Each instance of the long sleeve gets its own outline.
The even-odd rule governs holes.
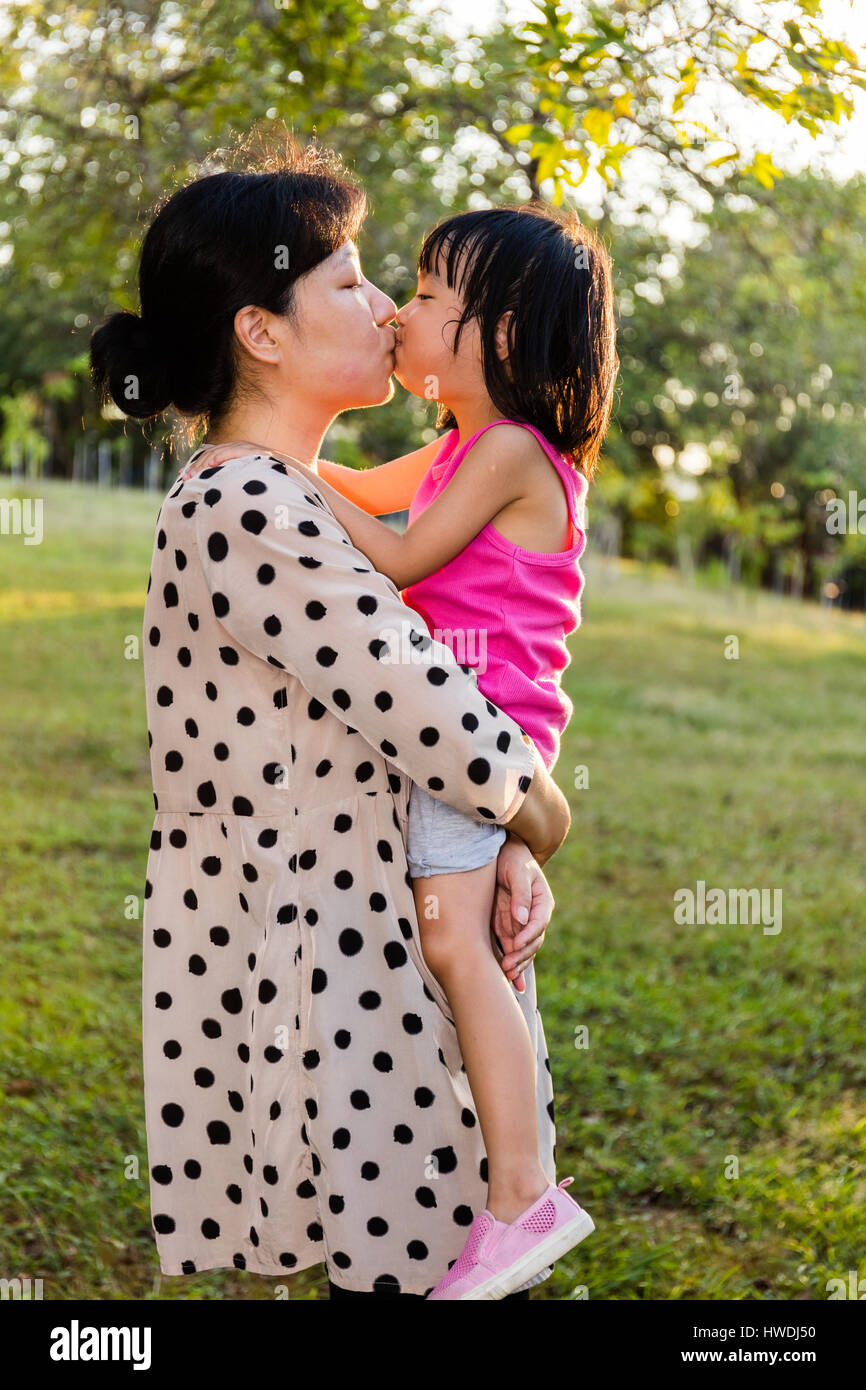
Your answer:
[[[508,822],[525,799],[536,764],[533,747],[521,727],[480,692],[474,670],[457,662],[449,646],[433,641],[419,616],[402,602],[397,588],[354,546],[311,482],[301,473],[260,455],[203,471],[201,500],[195,506],[195,528],[200,560],[216,616],[230,638],[265,661],[294,675],[316,699],[428,792],[475,819]]]

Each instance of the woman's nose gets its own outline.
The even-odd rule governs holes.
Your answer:
[[[386,325],[396,316],[397,310],[395,302],[382,291],[375,289],[372,306],[376,323],[379,327]]]

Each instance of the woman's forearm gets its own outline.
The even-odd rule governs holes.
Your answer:
[[[543,865],[560,847],[566,838],[571,824],[569,803],[549,773],[536,747],[532,744],[536,764],[529,789],[517,813],[504,824],[526,842],[539,865]]]

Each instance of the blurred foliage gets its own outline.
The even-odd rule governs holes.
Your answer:
[[[866,577],[866,535],[849,529],[840,543],[827,532],[827,500],[852,490],[866,498],[866,422],[862,367],[866,346],[866,187],[862,176],[840,185],[805,174],[786,178],[771,193],[753,181],[749,195],[725,195],[702,221],[706,233],[698,245],[674,252],[662,238],[641,228],[604,228],[615,249],[621,371],[615,416],[598,485],[602,499],[622,518],[624,552],[637,554],[633,533],[641,525],[648,554],[663,554],[673,546],[671,519],[675,517],[677,533],[688,537],[696,560],[723,553],[723,541],[738,542],[754,579],[790,574],[790,551],[802,557],[806,591],[813,589],[823,568],[835,569],[862,607]],[[647,527],[657,532],[655,546],[647,541]]]
[[[683,535],[702,554],[740,538],[747,568],[757,576],[798,548],[817,575],[821,545],[817,491],[856,485],[860,417],[851,376],[860,338],[861,184],[841,189],[817,178],[781,179],[771,151],[740,151],[723,121],[726,100],[775,112],[813,134],[840,125],[865,79],[857,53],[825,31],[819,0],[756,6],[737,0],[609,0],[605,5],[538,5],[536,19],[454,39],[445,13],[418,14],[407,0],[320,0],[174,3],[66,4],[60,10],[25,0],[0,19],[0,193],[0,396],[41,398],[54,469],[71,476],[75,443],[111,436],[115,457],[142,462],[150,444],[164,447],[172,420],[145,425],[100,417],[88,385],[85,353],[92,328],[115,307],[137,308],[136,257],[144,229],[163,196],[219,162],[218,150],[256,122],[273,120],[337,148],[368,190],[371,212],[358,241],[367,272],[399,305],[413,292],[416,251],[425,232],[449,210],[536,198],[562,203],[593,169],[609,187],[600,226],[615,256],[623,367],[617,416],[597,490],[599,511],[617,512],[627,553],[673,558]],[[348,463],[378,462],[434,435],[432,406],[399,391],[389,407],[344,416],[329,434],[326,451]],[[703,198],[708,236],[671,278],[665,212],[693,195]],[[712,465],[690,500],[652,453],[660,445],[711,448]],[[630,158],[636,152],[659,171],[651,207],[628,206]],[[22,409],[4,408],[6,465]],[[849,535],[833,544],[857,560],[861,538]],[[824,289],[829,265],[840,300],[834,310]],[[783,498],[767,496],[772,481],[785,487]]]
[[[608,183],[622,175],[621,160],[635,148],[651,151],[714,193],[720,184],[712,171],[750,173],[767,189],[783,172],[773,164],[772,151],[756,151],[747,161],[729,135],[721,96],[738,95],[744,103],[764,107],[813,135],[853,113],[853,88],[866,88],[866,75],[858,51],[823,32],[820,0],[781,4],[774,0],[759,6],[722,0],[606,0],[606,4],[537,4],[544,17],[523,26],[520,36],[525,45],[525,62],[545,121],[530,121],[508,132],[508,138],[527,142],[540,180],[551,175],[557,182],[555,200],[562,199],[562,184],[579,185],[591,167]]]

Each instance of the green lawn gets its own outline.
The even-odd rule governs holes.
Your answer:
[[[866,1274],[863,1240],[866,1139],[863,934],[866,621],[777,598],[680,585],[675,575],[625,565],[617,578],[592,558],[591,531],[582,629],[573,637],[566,686],[576,708],[555,773],[574,810],[571,836],[548,869],[558,908],[537,963],[539,994],[556,1087],[559,1175],[596,1219],[596,1233],[563,1260],[532,1298],[589,1299],[824,1299],[827,1279]],[[141,662],[124,656],[124,641],[139,634],[159,496],[45,482],[42,545],[0,534],[2,938],[5,986],[0,1011],[4,1063],[0,1120],[0,1275],[42,1277],[46,1299],[270,1299],[276,1280],[230,1271],[178,1279],[160,1276],[150,1230],[140,1052],[140,910],[152,814]],[[718,888],[782,889],[783,929],[770,934],[757,924],[676,925],[673,893],[699,881]],[[326,1297],[318,1271],[305,1271],[288,1283],[292,1298]],[[739,638],[739,660],[724,659],[728,635]],[[589,787],[574,787],[577,766],[588,768]]]

